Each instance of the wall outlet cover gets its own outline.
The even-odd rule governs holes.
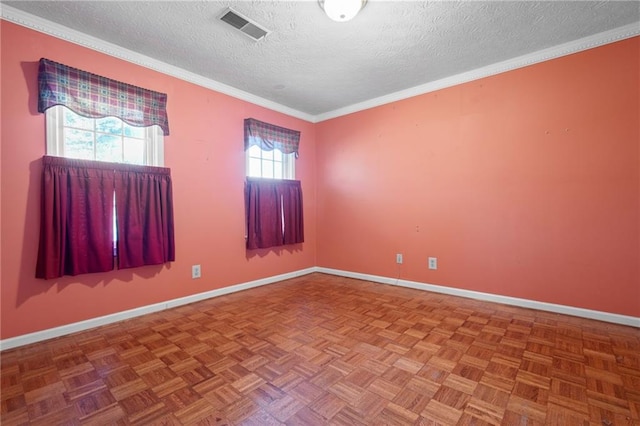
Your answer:
[[[429,257],[428,260],[428,265],[429,269],[436,270],[437,270],[437,258],[433,257]]]
[[[201,277],[201,265],[193,265],[192,268],[192,279],[196,279]]]

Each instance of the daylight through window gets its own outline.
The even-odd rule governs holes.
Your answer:
[[[279,149],[274,149],[270,151],[264,150],[256,145],[252,145],[247,151],[247,176],[252,177],[278,179],[295,179],[295,153],[283,154]]]
[[[55,106],[46,110],[47,135],[47,154],[69,158],[92,160],[143,165],[162,166],[164,162],[163,149],[163,133],[159,126],[139,127],[132,126],[115,117],[109,117],[93,119],[81,116],[62,106]]]

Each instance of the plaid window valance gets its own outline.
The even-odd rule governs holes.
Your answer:
[[[168,119],[166,109],[167,95],[114,80],[64,65],[47,59],[41,58],[39,64],[38,82],[39,86],[38,111],[43,112],[54,105],[62,105],[85,117],[98,118],[114,116],[133,126],[143,127],[157,125],[161,127],[165,135],[169,135]]]
[[[301,132],[281,127],[267,123],[251,118],[244,119],[244,134],[245,150],[254,145],[259,146],[262,150],[271,151],[278,148],[283,154],[295,153],[296,159],[298,156],[298,151]]]

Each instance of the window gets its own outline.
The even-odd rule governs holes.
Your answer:
[[[159,126],[138,127],[132,126],[115,117],[109,117],[93,119],[84,117],[63,106],[57,105],[46,110],[47,145],[47,154],[61,157],[142,165],[160,166],[164,164],[163,142],[164,138],[162,130]]]
[[[291,180],[295,179],[295,160],[298,156],[298,150],[300,138],[300,132],[257,120],[252,118],[246,118],[244,122],[244,146],[246,154],[246,173],[247,177]]]
[[[246,155],[245,207],[246,231],[246,249],[267,248],[304,242],[304,231],[301,181],[295,180],[295,160],[298,156],[300,132],[257,120],[248,117],[244,122],[244,144]]]
[[[160,264],[175,260],[171,172],[163,164],[163,135],[170,135],[166,107],[167,95],[111,79],[46,59],[40,58],[38,72],[38,112],[46,113],[47,153],[42,160],[41,211],[40,239],[35,277],[47,279],[73,275]],[[117,261],[113,256],[115,246],[118,250]]]
[[[164,136],[159,126],[138,127],[132,126],[115,117],[109,117],[93,119],[81,116],[61,105],[56,105],[45,111],[47,134],[47,154],[67,158],[91,160],[141,165],[162,166],[164,162],[163,147]],[[117,257],[117,225],[115,203],[116,199],[114,194],[113,201],[114,205],[113,216],[113,255]]]
[[[283,154],[279,149],[274,149],[270,151],[264,150],[257,145],[253,145],[246,151],[247,171],[247,176],[251,177],[279,179],[295,179],[295,153]]]

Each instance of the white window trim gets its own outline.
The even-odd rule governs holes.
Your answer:
[[[46,151],[47,155],[64,157],[64,137],[63,106],[59,105],[47,109],[45,113],[46,131]],[[145,165],[156,166],[164,166],[164,135],[162,130],[158,125],[145,127],[146,152],[145,150]]]

